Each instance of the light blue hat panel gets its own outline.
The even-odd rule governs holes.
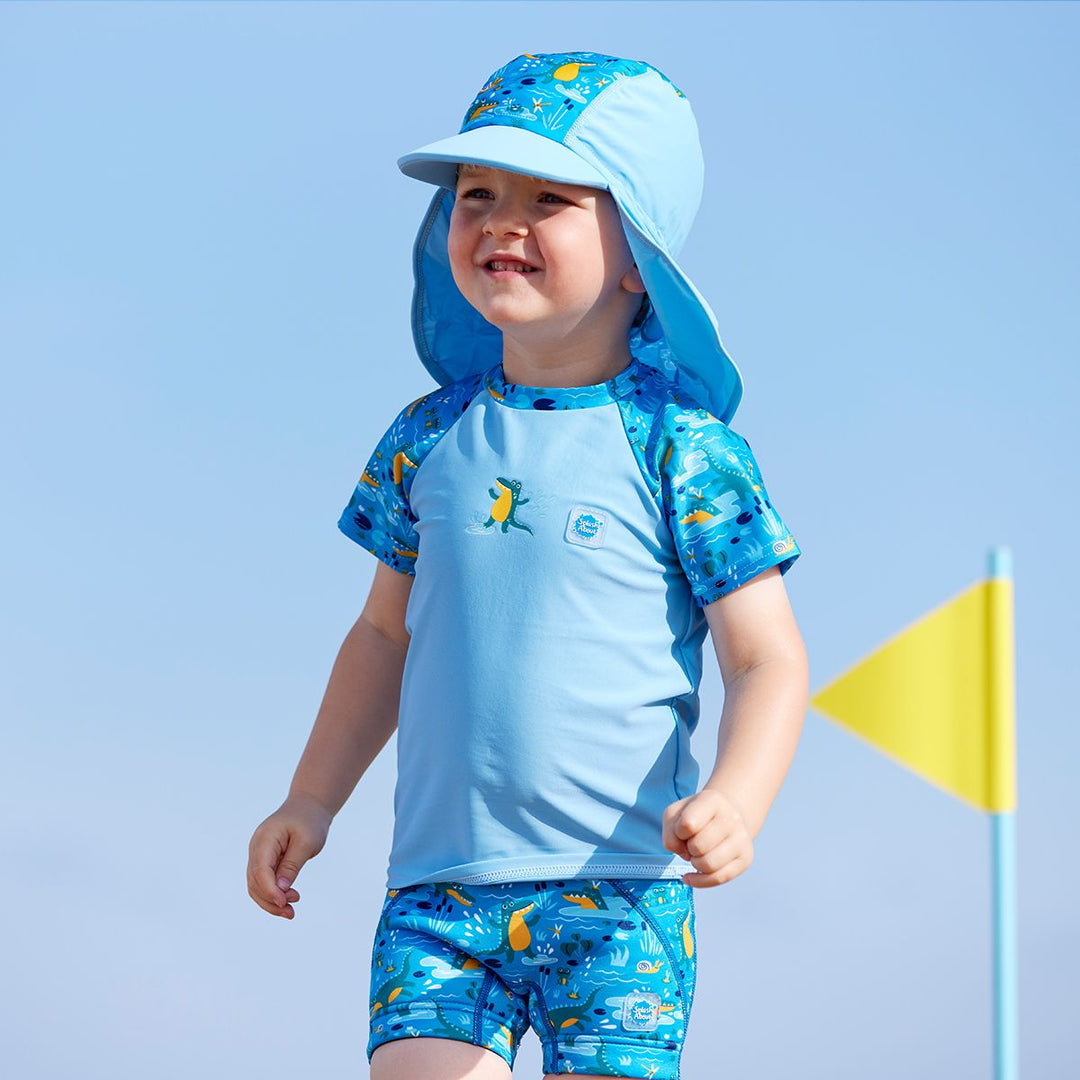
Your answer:
[[[602,107],[584,115],[565,138],[565,145],[606,173],[614,200],[630,215],[648,240],[674,257],[682,250],[701,202],[704,185],[704,166],[696,123],[685,95],[674,101],[662,90],[666,81],[660,73],[650,68],[635,79],[618,81],[603,96]]]

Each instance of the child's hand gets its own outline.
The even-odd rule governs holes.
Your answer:
[[[698,871],[685,873],[681,879],[690,886],[709,887],[729,881],[747,869],[753,860],[753,842],[739,807],[730,797],[721,792],[706,788],[700,792],[671,804],[665,809],[663,817],[663,845],[693,864]]]
[[[290,795],[279,808],[258,826],[250,841],[247,871],[248,893],[258,905],[270,913],[291,919],[295,913],[290,904],[299,900],[299,893],[291,886],[304,863],[323,849],[333,815],[315,799],[305,795]]]

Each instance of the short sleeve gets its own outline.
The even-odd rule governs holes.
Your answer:
[[[784,575],[802,552],[770,499],[756,460],[747,440],[703,408],[681,409],[670,421],[663,450],[662,489],[675,548],[697,605],[703,607],[729,593],[775,564]]]
[[[409,501],[409,487],[418,463],[413,448],[408,418],[416,406],[416,401],[401,411],[377,443],[338,522],[338,529],[396,571],[414,575],[418,546],[418,538]]]

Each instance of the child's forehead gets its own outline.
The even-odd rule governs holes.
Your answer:
[[[500,178],[504,180],[510,179],[536,186],[549,185],[556,185],[580,190],[584,193],[598,193],[602,190],[583,185],[537,177],[526,173],[503,169],[498,167],[477,164],[472,162],[461,162],[457,164],[458,178]]]
[[[457,163],[458,174],[463,175],[475,176],[484,175],[497,175],[524,179],[538,183],[544,182],[539,178],[522,172],[466,161]]]

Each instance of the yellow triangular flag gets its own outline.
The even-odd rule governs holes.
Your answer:
[[[996,577],[978,583],[920,619],[814,695],[810,704],[927,780],[983,811],[1012,811],[1016,805],[1013,599],[1012,578]]]

